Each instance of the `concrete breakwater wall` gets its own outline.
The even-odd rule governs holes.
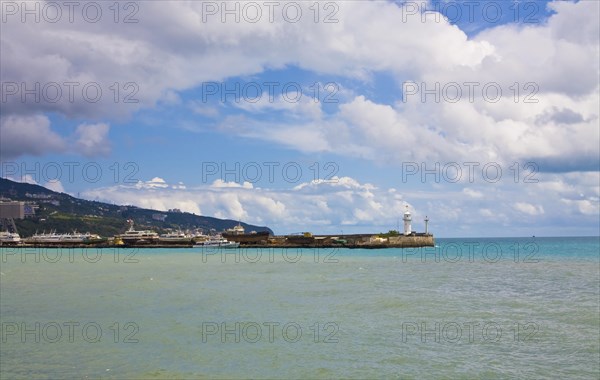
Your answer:
[[[355,235],[345,235],[336,239],[325,236],[315,236],[315,243],[322,239],[323,241],[323,246],[341,246],[351,248],[403,248],[426,247],[435,245],[434,237],[430,234],[416,234],[407,236],[403,235],[386,237],[381,237],[377,235],[369,234],[359,234]],[[317,243],[316,246],[322,246]]]
[[[389,237],[389,244],[392,245],[404,248],[423,247],[431,247],[435,246],[435,243],[433,235],[408,235],[410,236]]]
[[[341,247],[346,248],[364,248],[368,249],[387,248],[403,248],[426,247],[431,247],[435,245],[434,237],[430,234],[412,234],[407,236],[403,235],[386,237],[382,237],[376,234],[354,234],[341,236],[325,235],[303,236],[302,235],[290,236],[280,236],[272,237],[267,244],[240,245],[243,246],[295,248]]]
[[[260,241],[240,241],[240,247],[257,248],[308,248],[329,247],[374,249],[383,248],[402,248],[431,247],[435,245],[434,237],[430,234],[418,234],[384,237],[374,234],[354,234],[352,235],[318,235],[304,236],[300,235],[272,236]],[[121,245],[115,245],[111,240],[86,244],[70,244],[64,243],[46,244],[42,243],[32,244],[19,244],[20,247],[53,248],[128,248],[132,247],[147,248],[189,248],[194,246],[193,241],[183,242],[149,242],[129,243]]]

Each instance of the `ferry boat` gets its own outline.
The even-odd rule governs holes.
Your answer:
[[[235,226],[226,230],[225,233],[232,235],[243,235],[245,232],[245,230],[243,226],[241,226],[241,223],[237,223],[239,224]]]
[[[59,239],[61,243],[88,243],[97,242],[103,240],[98,234],[92,234],[88,232],[86,233],[79,233],[75,232],[71,234],[62,234]]]
[[[194,245],[195,247],[218,248],[238,248],[241,243],[230,241],[220,236],[213,236],[207,240]]]
[[[156,241],[159,239],[159,235],[155,232],[151,230],[142,230],[138,231],[131,229],[124,233],[116,236],[120,239],[125,243],[130,242],[152,241]]]
[[[54,232],[49,233],[35,234],[30,237],[25,239],[25,243],[36,244],[74,244],[91,243],[101,241],[102,239],[99,235],[95,234],[87,233],[78,233],[76,230],[72,233],[58,234]]]
[[[155,231],[149,230],[134,230],[133,221],[129,220],[130,227],[125,233],[115,236],[115,239],[120,240],[125,244],[130,243],[135,243],[154,242],[158,241],[160,237]]]
[[[193,237],[192,235],[185,234],[184,232],[180,231],[176,232],[172,232],[164,234],[159,235],[159,239],[161,242],[174,243],[189,243],[192,241]]]
[[[270,237],[270,233],[267,231],[263,231],[259,232],[255,231],[251,231],[250,233],[246,233],[244,227],[239,223],[232,228],[228,229],[222,233],[222,236],[230,241],[247,244],[255,244],[266,243]]]
[[[210,236],[203,233],[194,233],[196,234],[192,235],[192,239],[194,243],[200,243],[209,240]]]
[[[6,231],[0,231],[0,245],[18,245],[22,243],[19,233],[15,233]]]

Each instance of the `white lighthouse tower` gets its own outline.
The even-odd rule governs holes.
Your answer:
[[[403,219],[404,223],[404,235],[410,235],[412,231],[411,230],[411,222],[412,218],[410,213],[408,210],[408,206],[407,204]]]

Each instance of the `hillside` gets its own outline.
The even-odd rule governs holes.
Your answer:
[[[151,228],[161,233],[169,229],[190,230],[200,228],[206,233],[213,229],[219,232],[237,225],[238,221],[221,219],[184,212],[167,212],[141,208],[129,205],[123,206],[94,201],[90,201],[76,198],[64,193],[58,193],[41,186],[26,183],[22,183],[0,178],[0,198],[8,198],[15,201],[33,202],[39,206],[35,211],[35,216],[20,220],[14,220],[21,236],[26,237],[38,232],[51,231],[62,233],[75,231],[96,233],[106,238],[125,231],[128,227],[127,219],[133,220],[137,229]],[[268,227],[240,223],[248,231],[267,231],[272,232]],[[166,215],[164,221],[152,219],[155,214]]]

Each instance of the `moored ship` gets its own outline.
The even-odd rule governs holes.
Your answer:
[[[194,245],[195,247],[218,248],[238,248],[240,245],[240,243],[228,240],[221,236],[212,236],[207,240],[202,242]]]
[[[245,229],[244,229],[239,222],[238,225],[231,228],[222,233],[222,237],[230,241],[241,243],[246,245],[257,244],[266,244],[271,234],[267,231],[263,231],[259,232],[255,231],[251,231],[250,233],[245,233]]]
[[[154,231],[150,230],[134,230],[133,221],[129,220],[130,227],[125,233],[121,234],[115,236],[115,240],[119,240],[124,244],[129,244],[133,243],[138,244],[153,243],[159,241],[159,234]]]
[[[5,231],[0,231],[0,245],[18,245],[22,243],[22,241],[19,234],[17,233]]]
[[[159,237],[159,241],[161,242],[170,243],[191,243],[193,236],[180,231],[176,232],[170,232],[165,234],[161,234]]]
[[[64,233],[60,234],[55,232],[38,234],[37,233],[26,239],[24,241],[29,244],[86,244],[95,243],[99,242],[103,240],[100,236],[96,234],[86,233],[78,233],[76,230],[72,233]]]

